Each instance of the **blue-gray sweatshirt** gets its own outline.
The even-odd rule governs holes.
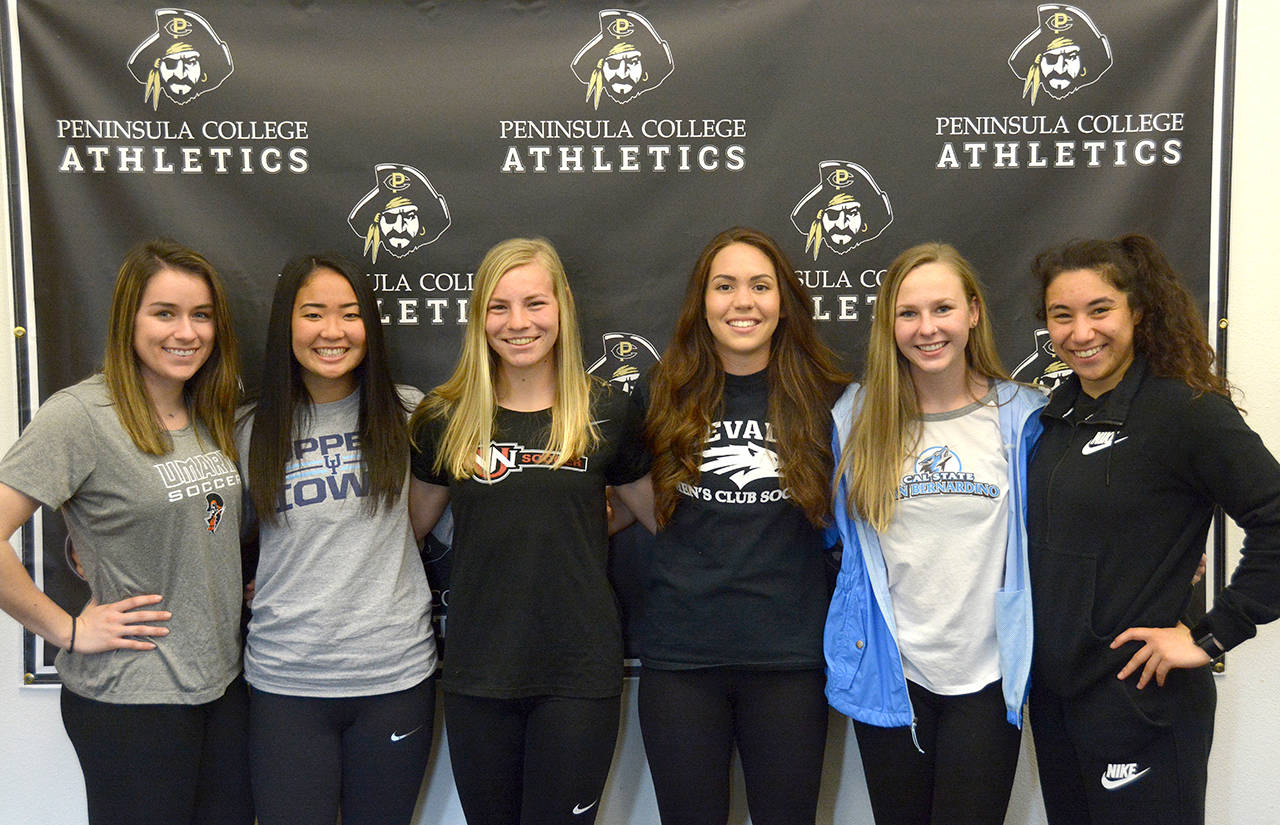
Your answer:
[[[843,543],[843,558],[825,628],[824,648],[827,665],[827,698],[834,708],[862,722],[883,727],[909,726],[914,719],[897,642],[893,607],[889,597],[886,567],[877,534],[868,523],[847,507],[847,482],[842,478],[835,497],[833,526]],[[1047,401],[1039,390],[1002,380],[997,383],[998,412],[1003,445],[1008,457],[1010,505],[1003,588],[995,593],[1000,668],[1008,722],[1019,727],[1030,674],[1032,647],[1032,611],[1027,558],[1026,507],[1026,466],[1041,429],[1039,411]],[[838,466],[855,409],[861,405],[860,385],[854,383],[835,404],[832,412],[835,423],[833,449]]]

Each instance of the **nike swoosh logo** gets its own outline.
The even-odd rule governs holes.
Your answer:
[[[1131,776],[1115,779],[1111,779],[1104,775],[1101,779],[1102,787],[1107,790],[1115,790],[1123,787],[1139,779],[1152,768],[1148,767]]]
[[[423,726],[420,726],[406,733],[400,734],[394,731],[390,736],[390,742],[397,742],[414,734],[421,730]]]
[[[1081,455],[1089,455],[1104,450],[1127,439],[1127,436],[1123,436],[1110,441],[1099,444],[1095,444],[1091,442],[1082,447]]]
[[[573,815],[579,815],[592,809],[597,804],[598,800],[596,800],[586,806],[575,805],[572,811]]]
[[[610,419],[597,419],[599,420],[594,420],[590,422],[592,425],[596,425],[606,423],[612,420]]]

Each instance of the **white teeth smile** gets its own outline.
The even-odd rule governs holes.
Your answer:
[[[165,351],[173,355],[180,357],[188,357],[192,355],[196,352],[196,349],[187,349],[165,348]]]
[[[918,346],[917,348],[924,352],[935,352],[941,349],[946,343],[945,341],[932,344]]]
[[[750,319],[738,319],[729,321],[728,325],[737,328],[748,328],[756,326],[758,322]]]
[[[1102,346],[1097,346],[1086,350],[1080,350],[1074,351],[1074,355],[1079,358],[1088,358],[1098,353],[1102,348]]]
[[[332,348],[315,348],[315,352],[322,358],[334,358],[342,356],[347,352],[347,348],[334,347]]]
[[[520,338],[511,338],[507,339],[508,343],[514,346],[522,346],[532,342],[537,339],[534,337],[522,337]]]

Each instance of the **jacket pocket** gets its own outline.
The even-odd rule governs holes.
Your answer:
[[[1071,703],[1067,721],[1078,731],[1089,731],[1090,736],[1078,738],[1078,746],[1087,756],[1112,761],[1122,755],[1142,752],[1150,743],[1169,732],[1176,712],[1175,703],[1183,699],[1183,691],[1176,685],[1157,686],[1154,681],[1141,691],[1136,688],[1136,676],[1125,680],[1106,679]]]
[[[865,625],[867,590],[865,578],[852,571],[842,570],[838,575],[824,630],[824,652],[828,668],[828,689],[847,690],[852,683],[866,649],[865,638]]]
[[[1059,552],[1041,546],[1032,548],[1033,604],[1035,637],[1034,654],[1038,677],[1047,677],[1049,687],[1060,693],[1075,693],[1065,685],[1076,681],[1082,670],[1095,671],[1098,657],[1106,658],[1107,644],[1093,631],[1091,619],[1095,600],[1096,560],[1094,556]]]

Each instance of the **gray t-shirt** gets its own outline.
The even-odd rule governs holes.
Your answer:
[[[166,597],[155,609],[171,610],[167,637],[148,637],[157,647],[149,651],[120,650],[93,654],[60,652],[55,662],[64,685],[80,695],[108,703],[202,704],[219,698],[240,670],[239,624],[242,592],[239,541],[241,501],[240,478],[235,464],[216,448],[207,431],[199,423],[171,433],[174,449],[163,457],[141,453],[121,425],[100,374],[50,396],[0,464],[0,481],[62,513],[83,566],[93,596],[102,604],[149,593]]]
[[[389,693],[415,686],[435,670],[436,654],[430,619],[431,595],[408,515],[408,461],[405,466],[406,481],[396,505],[368,511],[358,429],[359,391],[339,401],[313,405],[308,428],[294,435],[292,457],[285,467],[285,482],[278,499],[278,519],[258,525],[260,554],[245,656],[246,679],[257,689],[287,695],[334,698]],[[252,416],[245,416],[236,434],[246,479]],[[403,386],[400,393],[411,406],[423,397],[419,391]]]

